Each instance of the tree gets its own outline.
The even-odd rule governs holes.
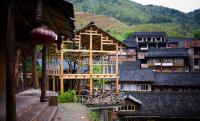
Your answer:
[[[195,31],[194,34],[195,39],[196,39],[200,40],[200,29],[199,29]]]

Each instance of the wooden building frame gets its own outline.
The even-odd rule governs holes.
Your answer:
[[[122,47],[124,47],[124,44],[108,34],[97,26],[92,22],[90,24],[76,32],[75,38],[74,41],[67,39],[68,40],[63,40],[63,44],[61,46],[61,50],[59,51],[55,49],[54,44],[50,49],[49,59],[53,61],[53,66],[52,63],[49,69],[48,67],[49,73],[47,74],[53,78],[53,91],[55,91],[55,78],[59,78],[60,80],[60,90],[62,94],[64,91],[64,84],[63,84],[65,79],[85,80],[89,80],[89,85],[90,95],[93,95],[93,79],[98,79],[96,78],[105,79],[115,79],[115,91],[117,95],[118,93],[118,59],[119,53]],[[77,68],[75,73],[72,73],[72,69],[69,65],[69,69],[67,69],[64,73],[64,64],[66,60],[67,59],[71,60],[72,58],[76,58],[77,60]],[[95,65],[99,66],[103,69],[101,73],[95,73],[93,69]],[[86,62],[87,67],[89,68],[87,73],[86,73],[82,71],[84,62]],[[114,62],[109,61],[109,56],[115,56],[116,58]],[[60,61],[59,64],[55,63],[56,59]]]

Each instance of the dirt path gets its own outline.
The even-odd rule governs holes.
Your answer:
[[[55,121],[90,121],[89,116],[89,109],[87,107],[77,103],[66,103],[62,104],[59,104],[58,116],[57,116]]]

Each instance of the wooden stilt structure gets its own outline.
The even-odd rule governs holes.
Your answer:
[[[120,48],[124,47],[125,45],[120,42],[95,25],[94,23],[90,23],[90,24],[78,31],[76,34],[74,42],[68,39],[63,41],[60,52],[56,53],[55,55],[60,58],[60,73],[52,73],[51,69],[49,69],[49,76],[58,77],[60,80],[60,90],[62,94],[64,92],[64,88],[63,81],[64,79],[68,81],[75,80],[89,80],[89,89],[90,95],[93,95],[93,80],[96,79],[115,79],[116,81],[115,93],[118,94],[118,55]],[[66,69],[70,73],[64,73],[64,62],[70,61],[71,59],[72,58],[77,58],[78,64],[77,70],[76,73],[72,73],[71,66]],[[96,66],[103,67],[101,73],[97,73],[92,69]],[[76,46],[75,50],[72,46]],[[78,83],[78,87],[80,88],[80,86]],[[50,48],[53,49],[55,48]]]
[[[15,2],[12,0],[11,0],[8,6],[7,21],[7,26],[6,47],[6,121],[15,121],[16,119],[16,96],[15,98],[16,90],[15,72],[15,52],[14,47],[15,49]]]

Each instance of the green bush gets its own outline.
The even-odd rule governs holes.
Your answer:
[[[65,92],[62,94],[58,96],[58,99],[59,103],[66,103],[73,102],[73,103],[77,102],[77,98],[78,99],[76,95],[76,91],[74,90],[70,90],[66,92]]]
[[[98,113],[94,111],[90,110],[89,113],[91,121],[100,121],[100,118]]]

